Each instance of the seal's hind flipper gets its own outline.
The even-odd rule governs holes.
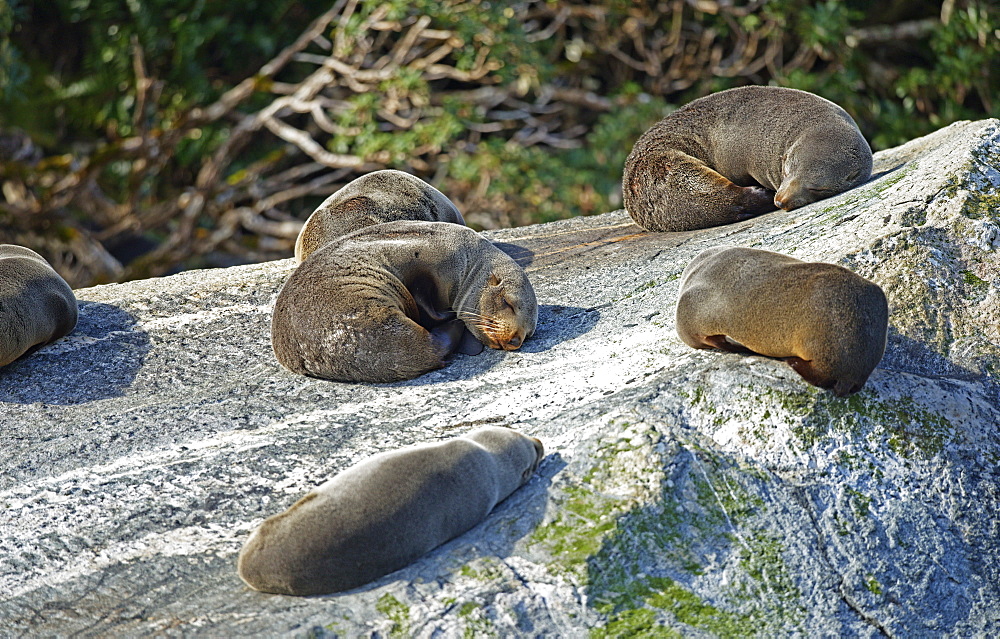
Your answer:
[[[774,210],[773,193],[760,186],[739,186],[700,159],[675,148],[662,148],[654,139],[647,139],[648,130],[636,145],[626,162],[623,178],[623,194],[625,208],[639,226],[650,231],[688,231],[741,221]]]

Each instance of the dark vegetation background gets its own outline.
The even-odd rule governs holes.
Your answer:
[[[994,0],[893,1],[717,0],[528,0],[337,0],[0,0],[0,241],[26,245],[44,254],[74,287],[158,275],[184,269],[289,257],[300,224],[328,194],[362,173],[387,167],[409,171],[433,183],[455,201],[472,227],[483,228],[517,225],[619,209],[621,166],[636,137],[674,107],[714,91],[746,84],[772,84],[810,90],[842,105],[852,114],[875,149],[888,148],[956,121],[1000,116],[1000,8]]]

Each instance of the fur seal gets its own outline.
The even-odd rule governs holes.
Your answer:
[[[0,366],[5,366],[24,355],[69,333],[75,327],[78,316],[77,301],[70,286],[49,264],[44,258],[32,250],[18,245],[2,244],[0,248]]]
[[[272,346],[278,361],[292,372],[339,381],[390,382],[409,379],[445,365],[447,357],[458,350],[477,354],[484,344],[496,349],[515,350],[534,332],[537,320],[537,301],[527,275],[515,261],[469,227],[437,222],[399,221],[368,226],[331,242],[310,255],[293,273],[279,292],[272,317]]]
[[[850,115],[835,103],[805,91],[767,86],[748,86],[722,91],[690,102],[658,122],[639,138],[625,163],[623,181],[623,204],[637,224],[650,231],[685,231],[736,222],[779,208],[791,210],[858,186],[870,178],[873,162],[871,149]]]
[[[805,262],[779,253],[740,247],[714,247],[701,252],[686,268],[681,277],[676,313],[676,329],[682,341],[695,348],[716,348],[733,352],[749,352],[783,359],[808,382],[843,397],[859,391],[882,358],[886,346],[888,311],[886,296],[879,286],[838,265],[818,262]]]
[[[328,198],[310,215],[295,241],[295,261],[300,264],[310,254],[329,241],[370,225],[399,220],[416,220],[446,222],[465,225],[462,215],[451,201],[437,189],[415,176],[396,170],[379,170],[360,177],[347,184]]]
[[[284,512],[268,518],[250,535],[238,557],[238,576],[253,589],[265,592],[290,595],[326,594],[355,588],[402,568],[443,543],[473,528],[499,503],[528,480],[545,454],[541,441],[503,427],[485,427],[463,437],[382,453],[356,464],[313,490]]]

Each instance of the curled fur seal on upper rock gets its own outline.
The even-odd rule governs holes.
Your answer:
[[[673,112],[641,135],[625,163],[623,181],[623,204],[637,224],[650,231],[686,231],[736,222],[779,208],[791,210],[850,189],[870,179],[873,159],[871,149],[850,115],[839,106],[819,96],[799,90],[762,86],[749,86],[720,92],[695,100]]]
[[[42,256],[27,248],[3,243],[0,247],[0,366],[4,366],[36,348],[49,343],[69,333],[75,327],[78,316],[77,301],[70,286],[48,263]]]
[[[878,285],[837,265],[818,262],[805,262],[779,253],[740,247],[714,247],[701,252],[686,268],[681,277],[676,313],[676,329],[683,341],[694,348],[716,348],[733,352],[750,352],[783,359],[809,383],[827,389],[842,397],[859,391],[883,356],[887,335],[888,307],[884,293]]]
[[[298,235],[295,246],[295,259],[300,263],[317,249],[332,240],[370,225],[400,220],[415,220],[445,222],[465,225],[462,215],[451,201],[437,189],[415,176],[396,170],[380,170],[362,176],[349,183],[325,200],[311,215]]]
[[[252,588],[266,592],[290,595],[324,594],[352,589],[406,566],[434,548],[476,526],[501,501],[530,479],[545,453],[540,441],[503,427],[485,427],[466,436],[379,454],[347,469],[303,497],[288,510],[265,520],[246,542],[238,558],[238,575]]]
[[[342,381],[387,382],[409,379],[443,366],[452,352],[479,352],[484,344],[496,349],[515,350],[534,332],[537,320],[537,304],[534,291],[522,267],[487,240],[468,227],[438,222],[397,221],[367,227],[326,244],[308,257],[292,274],[277,296],[272,321],[272,346],[279,363],[296,373]]]

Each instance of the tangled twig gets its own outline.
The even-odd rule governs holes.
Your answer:
[[[598,115],[619,109],[628,97],[609,97],[608,87],[595,87],[594,78],[613,79],[615,87],[633,83],[652,95],[674,97],[712,76],[760,84],[770,75],[813,66],[818,54],[807,46],[789,47],[784,29],[759,10],[764,0],[741,4],[708,0],[677,0],[617,9],[585,2],[533,0],[511,4],[523,44],[536,44],[552,69],[510,68],[509,53],[486,31],[474,37],[417,12],[391,20],[390,4],[363,7],[355,0],[339,0],[272,60],[210,104],[169,116],[158,110],[164,83],[149,75],[140,42],[132,40],[135,101],[132,136],[121,138],[109,131],[106,143],[69,155],[44,157],[14,131],[0,132],[0,240],[28,245],[44,253],[74,286],[163,274],[178,267],[288,257],[302,221],[318,201],[361,173],[392,166],[438,182],[458,153],[474,153],[482,140],[496,139],[524,148],[570,149],[580,147]],[[486,211],[484,226],[526,221],[512,213],[517,199],[490,197],[488,186],[495,177],[485,172],[472,182],[452,181],[450,195],[463,210]],[[188,141],[215,134],[217,143],[191,167],[180,164],[179,151]],[[875,30],[855,33],[856,38],[884,38]],[[926,25],[911,25],[921,34]]]

